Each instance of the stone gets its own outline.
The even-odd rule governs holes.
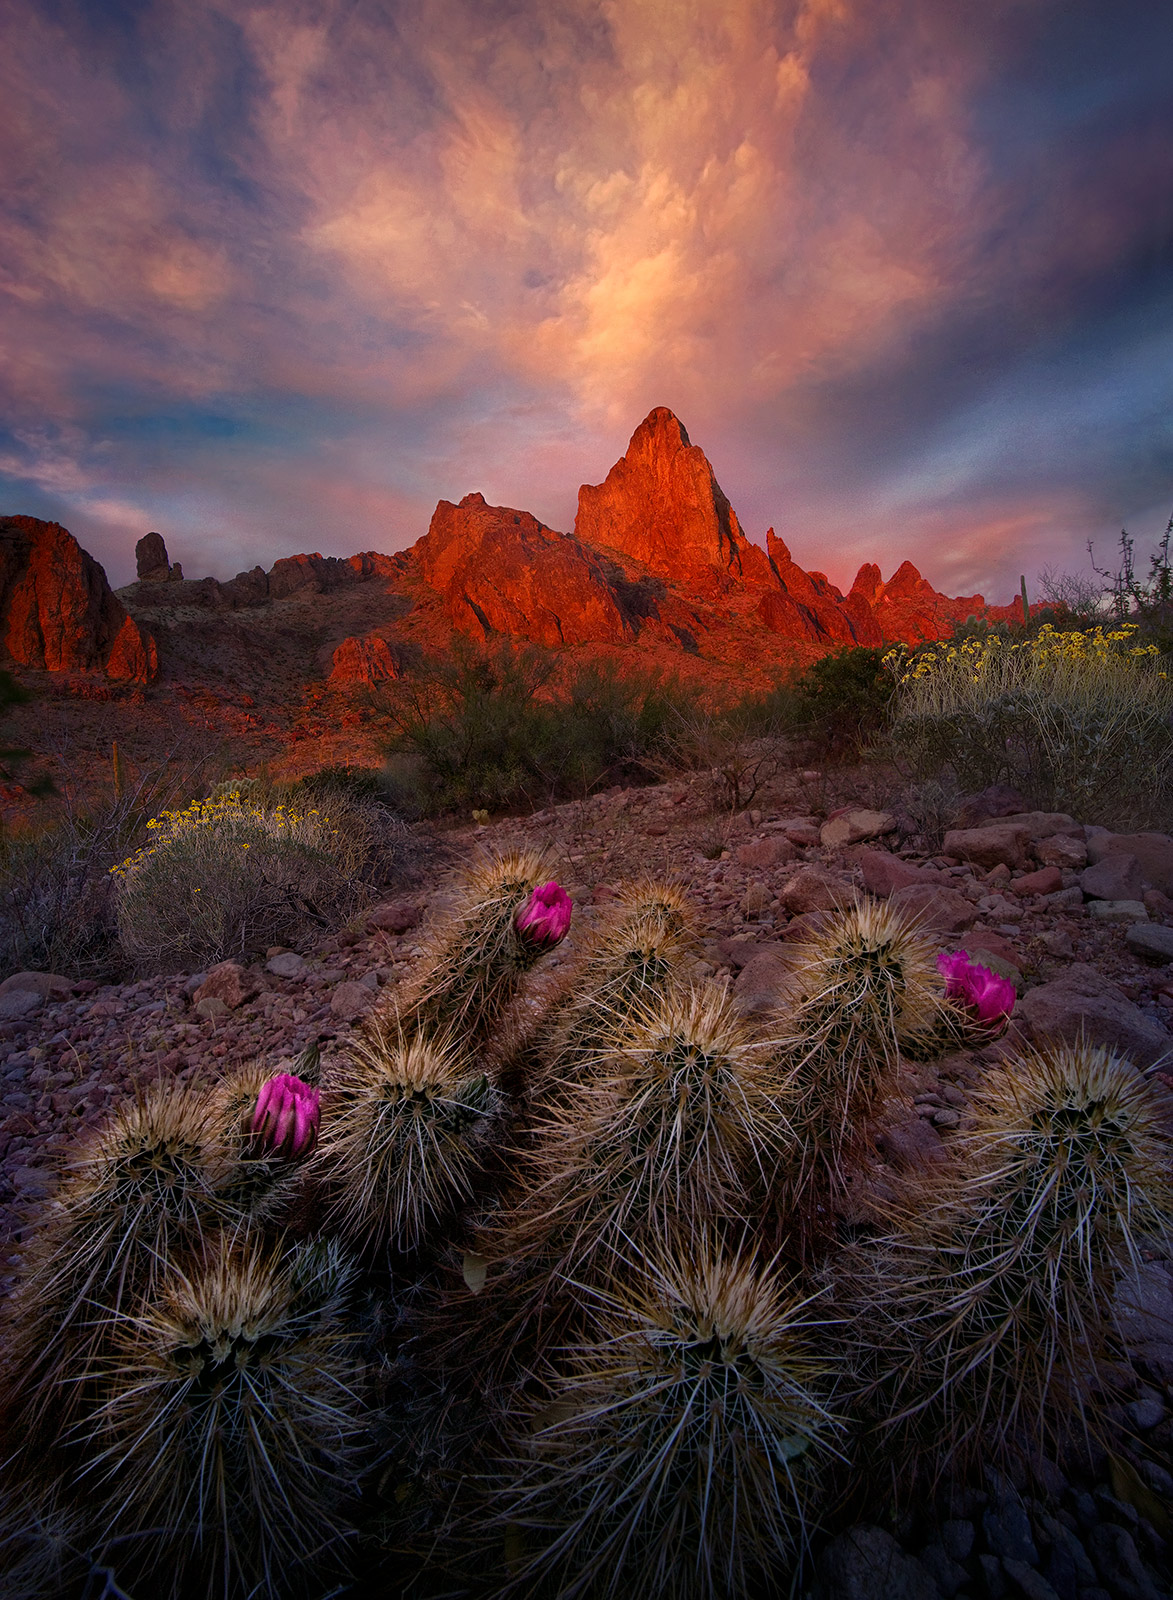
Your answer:
[[[1051,865],[1062,869],[1079,870],[1085,867],[1088,861],[1088,848],[1083,840],[1072,835],[1057,834],[1035,841],[1032,848],[1035,858],[1044,865]]]
[[[1091,1529],[1087,1537],[1087,1548],[1103,1583],[1116,1600],[1168,1600],[1157,1587],[1143,1562],[1129,1530],[1109,1522],[1101,1522]]]
[[[974,905],[962,894],[950,888],[926,883],[908,886],[897,890],[889,897],[889,904],[896,908],[906,909],[914,913],[925,928],[941,936],[959,934],[972,927],[978,913]]]
[[[734,851],[734,859],[738,866],[751,870],[765,870],[794,861],[796,848],[785,835],[772,835],[738,846]]]
[[[33,990],[47,1003],[68,999],[73,993],[73,981],[61,975],[37,971],[21,971],[0,982],[0,997],[15,990]]]
[[[1079,878],[1079,885],[1085,895],[1101,900],[1116,901],[1139,900],[1142,892],[1142,876],[1140,864],[1135,856],[1120,852],[1106,856],[1082,871]]]
[[[1038,937],[1049,955],[1059,958],[1073,959],[1075,955],[1075,948],[1070,932],[1061,928],[1053,928],[1045,931]]]
[[[22,1199],[26,1200],[47,1198],[57,1186],[53,1172],[49,1167],[26,1166],[17,1167],[11,1174],[11,1183]]]
[[[335,687],[346,687],[358,685],[372,686],[397,679],[400,675],[399,664],[385,638],[378,635],[364,637],[349,636],[333,651],[328,682]]]
[[[752,960],[762,947],[754,938],[731,937],[715,941],[716,956],[720,964],[731,967],[735,971],[739,971]]]
[[[846,852],[846,859],[859,868],[864,887],[877,897],[886,898],[899,889],[922,883],[940,883],[940,877],[936,872],[916,866],[886,851],[862,847]]]
[[[979,962],[986,963],[988,957],[996,957],[1007,965],[1018,966],[1020,959],[1018,951],[1011,941],[1000,934],[987,929],[975,930],[962,935],[959,941],[959,946]]]
[[[164,582],[169,580],[171,571],[166,544],[162,536],[157,531],[151,531],[138,540],[135,547],[136,569],[137,580],[141,582]]]
[[[800,848],[810,848],[819,845],[819,828],[813,823],[799,820],[787,823],[783,829],[783,833],[789,842]]]
[[[818,1566],[826,1600],[941,1600],[936,1582],[918,1559],[906,1553],[891,1535],[878,1527],[860,1524],[838,1535],[824,1550]]]
[[[831,872],[815,864],[808,864],[801,867],[791,879],[780,889],[779,897],[787,912],[793,915],[830,910],[850,902],[851,889]]]
[[[918,1558],[934,1580],[941,1594],[948,1600],[967,1582],[969,1576],[966,1569],[948,1555],[942,1543],[933,1542],[920,1551]]]
[[[1007,814],[1000,821],[1025,828],[1032,842],[1063,834],[1069,835],[1083,841],[1085,834],[1084,827],[1068,814],[1026,810]]]
[[[1173,962],[1173,928],[1146,922],[1128,925],[1125,935],[1126,946],[1134,953],[1145,959],[1164,963]]]
[[[1021,897],[1051,894],[1063,888],[1062,873],[1059,867],[1050,865],[1012,880],[1009,885],[1010,891]]]
[[[746,1015],[757,1015],[777,1009],[793,990],[793,981],[797,966],[797,953],[794,947],[780,942],[757,947],[757,951],[741,968],[732,988],[737,1007]]]
[[[990,1600],[1001,1600],[1007,1591],[1007,1581],[1000,1561],[997,1556],[984,1552],[977,1557],[986,1593]]]
[[[1008,1558],[1032,1566],[1037,1566],[1039,1557],[1026,1511],[1016,1494],[1012,1490],[1000,1494],[982,1513],[982,1525],[985,1542],[990,1550],[1005,1562]]]
[[[967,1519],[956,1518],[945,1521],[941,1526],[940,1533],[941,1542],[946,1552],[953,1561],[960,1563],[968,1560],[973,1548],[976,1532],[973,1522]]]
[[[28,989],[14,989],[8,993],[0,996],[0,1021],[16,1021],[41,1009],[44,1003],[41,995],[34,990]]]
[[[1010,815],[1021,815],[1027,811],[1027,802],[1019,792],[1005,784],[995,784],[976,794],[965,797],[960,801],[954,821],[957,828],[968,828],[977,826],[988,819],[1000,819]]]
[[[217,964],[210,968],[204,981],[193,993],[193,999],[197,1009],[201,1002],[213,998],[221,1001],[230,1009],[235,1010],[256,996],[259,991],[259,985],[254,975],[237,962],[229,960]]]
[[[145,683],[157,676],[158,650],[152,637],[134,622],[108,584],[104,571],[63,526],[26,516],[0,517],[0,644],[13,662],[54,672],[101,671],[109,678]]]
[[[375,1001],[375,992],[362,982],[348,981],[337,985],[331,997],[330,1008],[332,1015],[339,1020],[348,1023],[356,1021],[370,1010]]]
[[[1164,1383],[1173,1382],[1173,1277],[1164,1263],[1155,1261],[1140,1263],[1121,1278],[1116,1297],[1116,1318],[1122,1337]]]
[[[419,901],[405,898],[379,903],[367,915],[367,927],[400,935],[418,924],[423,908]]]
[[[999,822],[978,828],[948,831],[945,836],[942,847],[942,854],[989,869],[1002,864],[1014,870],[1023,864],[1029,833],[1023,825]]]
[[[1118,834],[1103,832],[1089,837],[1088,846],[1089,861],[1095,864],[1112,854],[1123,853],[1133,856],[1140,864],[1143,881],[1173,897],[1173,839],[1167,834],[1154,832],[1131,834]]]
[[[753,918],[762,916],[770,907],[773,897],[773,891],[764,883],[757,881],[748,885],[741,901],[741,910],[745,916]]]
[[[1003,1571],[1011,1581],[1014,1590],[1026,1600],[1061,1600],[1051,1584],[1043,1575],[1025,1562],[1004,1556],[1001,1558]]]
[[[1139,1066],[1152,1066],[1173,1044],[1173,1038],[1126,997],[1117,985],[1086,963],[1073,963],[1060,977],[1027,991],[1019,1000],[1019,1013],[1035,1039],[1052,1038],[1074,1042],[1083,1033],[1094,1044],[1104,1045],[1122,1053]]]
[[[1134,1427],[1142,1431],[1147,1431],[1159,1425],[1165,1418],[1166,1410],[1162,1397],[1155,1389],[1144,1387],[1139,1394],[1125,1409]]]
[[[1051,894],[1045,897],[1045,906],[1048,911],[1082,914],[1084,910],[1083,892],[1077,884]]]
[[[307,963],[299,953],[286,951],[273,956],[266,964],[266,971],[275,976],[285,979],[298,979],[303,977],[307,970]]]
[[[222,998],[212,995],[197,1000],[194,1007],[195,1013],[202,1019],[208,1021],[215,1021],[228,1017],[231,1013],[230,1007]]]
[[[895,831],[896,821],[890,813],[864,809],[850,810],[829,819],[820,830],[820,844],[826,848],[840,848],[875,838]]]
[[[876,1144],[881,1154],[900,1168],[916,1168],[925,1164],[944,1160],[946,1156],[945,1147],[937,1130],[930,1120],[916,1115],[883,1127],[876,1133]]]
[[[1112,924],[1123,924],[1136,923],[1148,917],[1147,909],[1141,901],[1128,899],[1123,900],[1097,899],[1088,902],[1087,909],[1090,916],[1097,921]]]

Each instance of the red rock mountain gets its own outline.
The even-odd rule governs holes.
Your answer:
[[[23,515],[0,519],[0,634],[7,659],[19,665],[52,671],[102,671],[109,679],[145,683],[157,675],[158,659],[154,638],[131,618],[121,600],[111,590],[103,570],[64,527]]]

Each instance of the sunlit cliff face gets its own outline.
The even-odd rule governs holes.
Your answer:
[[[229,572],[300,549],[400,548],[422,534],[435,501],[476,490],[569,529],[579,483],[600,480],[641,415],[667,404],[702,442],[752,538],[773,523],[801,560],[846,583],[860,561],[911,558],[943,589],[1008,597],[1021,569],[1078,562],[1089,533],[1106,542],[1126,516],[1143,537],[1172,495],[1167,419],[1173,395],[1168,193],[1173,192],[1173,116],[1162,81],[1173,16],[1140,0],[990,4],[971,19],[940,0],[522,0],[506,9],[462,0],[98,4],[13,2],[1,70],[6,129],[0,143],[1,509],[59,517],[124,581],[135,535],[158,525],[189,572]]]

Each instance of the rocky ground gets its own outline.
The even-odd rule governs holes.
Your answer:
[[[960,817],[934,854],[903,813],[860,804],[860,790],[831,792],[816,774],[792,774],[743,813],[713,813],[707,775],[607,793],[486,826],[422,827],[415,876],[358,922],[302,952],[273,949],[255,963],[105,986],[64,975],[15,974],[0,986],[0,1294],[7,1291],[21,1267],[24,1242],[77,1141],[121,1095],[161,1075],[187,1079],[259,1057],[285,1068],[309,1042],[337,1052],[381,990],[410,975],[429,914],[441,909],[460,865],[482,848],[540,844],[576,903],[575,932],[547,961],[557,967],[625,879],[647,872],[670,873],[688,886],[705,941],[696,969],[730,983],[746,1010],[766,1008],[785,984],[789,947],[812,918],[852,886],[915,908],[948,948],[965,948],[1020,986],[1010,1038],[1078,1031],[1126,1051],[1142,1070],[1163,1072],[1173,1038],[1173,839],[1161,834],[1115,835],[1057,814],[1025,812],[1013,795],[991,794]],[[1123,1314],[1135,1343],[1135,1384],[1120,1406],[1120,1455],[1092,1454],[1065,1474],[1044,1462],[1039,1482],[1015,1485],[999,1479],[946,1505],[909,1512],[888,1529],[862,1524],[838,1535],[821,1553],[818,1591],[829,1600],[934,1600],[938,1596],[1024,1596],[1029,1600],[1156,1600],[1168,1592],[1173,1542],[1173,1278],[1168,1260],[1153,1251],[1140,1267]],[[877,1172],[940,1160],[952,1131],[966,1124],[969,1091],[1002,1044],[907,1068],[901,1098],[876,1125]]]

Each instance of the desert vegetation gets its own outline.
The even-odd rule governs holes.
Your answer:
[[[1144,1250],[1170,1242],[1173,1139],[1162,1086],[1112,1051],[1083,1044],[1006,1052],[981,1085],[972,1123],[933,1172],[869,1187],[869,1128],[910,1050],[921,1058],[999,1040],[1015,1001],[1014,986],[928,938],[912,913],[851,896],[793,943],[791,973],[773,1008],[747,1017],[720,982],[697,974],[694,911],[679,886],[647,876],[626,885],[552,985],[541,969],[572,928],[573,905],[538,851],[512,851],[469,867],[404,986],[387,991],[319,1082],[315,1055],[284,1074],[255,1066],[181,1085],[164,1080],[117,1106],[70,1165],[5,1317],[6,1539],[25,1595],[59,1593],[100,1569],[118,1593],[193,1596],[342,1592],[348,1570],[379,1592],[731,1598],[801,1581],[812,1540],[849,1505],[872,1513],[990,1464],[1029,1471],[1039,1452],[1112,1435],[1122,1347],[1114,1310],[1119,1282]]]

